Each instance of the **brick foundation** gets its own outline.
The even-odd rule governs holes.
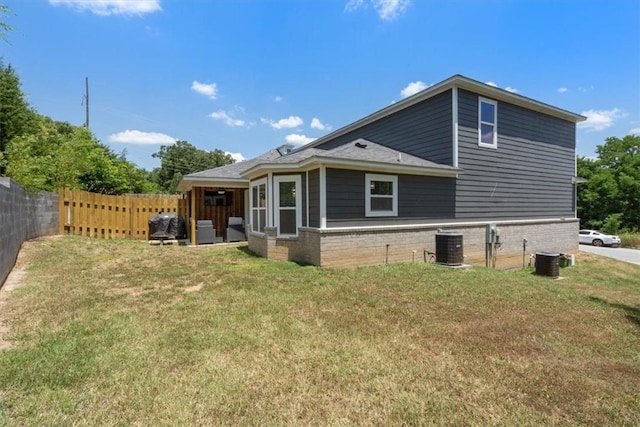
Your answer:
[[[400,262],[424,262],[424,250],[435,252],[435,235],[439,229],[454,230],[463,234],[463,242],[465,263],[480,266],[485,266],[485,248],[486,222],[477,223],[441,224],[432,224],[421,226],[338,229],[325,229],[301,228],[297,238],[277,238],[275,228],[267,228],[264,235],[249,234],[249,249],[258,255],[272,259],[297,261],[325,267],[349,267]],[[579,219],[564,220],[495,221],[500,231],[501,246],[497,251],[496,268],[503,269],[521,268],[523,264],[523,238],[528,241],[524,256],[524,264],[528,264],[529,254],[541,251],[552,251],[562,253],[574,253],[578,251],[578,241]]]

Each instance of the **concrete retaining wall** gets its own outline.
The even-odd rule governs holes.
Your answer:
[[[59,234],[58,196],[56,193],[46,193],[30,194],[9,178],[0,177],[0,286],[2,285],[13,267],[22,243],[27,240],[42,236]]]
[[[249,249],[262,256],[272,259],[298,261],[326,267],[346,267],[381,264],[387,262],[424,262],[424,250],[435,252],[435,236],[439,228],[463,233],[463,249],[465,263],[480,266],[486,265],[485,247],[486,223],[462,223],[460,224],[432,224],[421,226],[386,228],[367,228],[346,230],[301,228],[297,238],[277,239],[275,229],[270,229],[262,236],[249,236]],[[529,264],[529,254],[541,251],[552,251],[562,253],[576,253],[578,249],[579,220],[575,219],[567,220],[541,220],[497,222],[500,232],[501,245],[496,254],[496,269],[516,269]],[[523,239],[527,239],[527,247],[523,248]]]

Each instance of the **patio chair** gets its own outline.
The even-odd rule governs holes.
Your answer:
[[[228,222],[228,226],[225,233],[225,241],[228,242],[242,241],[246,240],[243,217],[229,217]]]

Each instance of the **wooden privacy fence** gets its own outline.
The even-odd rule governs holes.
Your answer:
[[[148,220],[160,212],[177,213],[187,222],[187,206],[186,199],[179,195],[155,195],[139,194],[115,196],[94,193],[78,190],[60,189],[59,194],[59,210],[60,234],[70,234],[101,238],[138,239],[148,239]]]

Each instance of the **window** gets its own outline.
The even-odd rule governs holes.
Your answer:
[[[374,174],[366,174],[365,179],[365,212],[367,217],[384,216],[397,216],[398,192],[397,176]]]
[[[274,176],[274,187],[275,221],[278,231],[278,236],[297,236],[298,227],[302,226],[301,193],[301,176]]]
[[[263,233],[266,223],[266,180],[262,179],[251,184],[251,231]]]
[[[483,98],[479,98],[478,111],[479,122],[478,129],[478,144],[480,147],[493,148],[497,148],[497,102],[495,101]]]

